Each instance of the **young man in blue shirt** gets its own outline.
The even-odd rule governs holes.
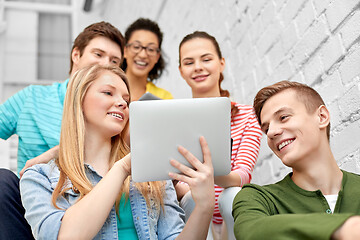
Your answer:
[[[17,93],[11,97],[0,106],[0,138],[6,139],[15,134],[19,136],[18,157],[18,164],[17,171],[20,175],[26,168],[38,163],[45,162],[57,155],[62,117],[63,103],[66,91],[68,80],[61,83],[55,83],[49,86],[30,86]],[[84,29],[75,40],[72,48],[70,62],[70,76],[83,67],[93,64],[110,65],[120,66],[123,60],[124,43],[124,39],[120,31],[109,23],[105,22],[100,22],[91,25]],[[19,178],[9,170],[5,169],[0,169],[0,239],[33,239],[31,230],[24,217],[24,210],[21,204],[19,189]]]

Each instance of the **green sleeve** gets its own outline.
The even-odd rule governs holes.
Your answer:
[[[234,228],[234,232],[236,239],[247,240],[267,239],[286,240],[295,240],[312,239],[316,240],[329,239],[334,231],[342,225],[352,214],[336,214],[316,213],[294,214],[276,214],[275,205],[261,192],[256,189],[250,188],[243,188],[237,195],[234,200],[233,206]]]

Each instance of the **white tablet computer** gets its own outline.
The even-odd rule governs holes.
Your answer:
[[[202,152],[199,140],[200,136],[204,136],[208,144],[211,153],[215,176],[220,176],[229,174],[231,169],[230,158],[231,160],[231,137],[230,133],[231,111],[231,104],[229,99],[224,97],[214,98],[178,99],[155,101],[135,101],[130,104],[130,120],[131,168],[133,182],[140,182],[166,180],[171,178],[167,175],[170,171],[175,172],[179,171],[170,165],[170,159],[175,159],[184,164],[190,166],[186,159],[178,152],[177,147],[181,145],[186,148],[200,160],[203,161]]]

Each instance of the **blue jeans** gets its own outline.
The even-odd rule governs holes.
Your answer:
[[[24,216],[25,211],[22,205],[21,200],[19,188],[19,179],[14,173],[7,169],[0,169],[0,239],[34,239],[32,235],[31,229]]]

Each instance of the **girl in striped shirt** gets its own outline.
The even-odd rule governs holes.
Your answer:
[[[229,239],[233,238],[233,220],[231,215],[232,201],[236,194],[244,184],[250,183],[252,172],[258,156],[262,134],[252,106],[232,102],[231,111],[231,135],[232,141],[231,164],[231,171],[229,175],[215,177],[215,208],[213,218],[213,226],[212,234],[214,239],[219,239],[225,237],[229,233]],[[194,98],[205,97],[229,97],[229,91],[221,89],[221,83],[224,78],[222,73],[225,67],[225,60],[222,56],[219,45],[214,37],[205,32],[196,31],[184,37],[179,46],[179,68],[181,75],[192,89],[192,95]],[[176,187],[178,198],[186,213],[191,212],[193,206],[189,202],[189,197],[191,203],[191,194],[186,184],[177,184]],[[227,199],[224,204],[220,199],[220,208],[228,211],[229,219],[225,216],[226,226],[224,222],[219,209],[219,195],[226,189],[227,189],[221,198]],[[225,197],[226,191],[230,196]],[[227,224],[229,231],[226,231]],[[225,158],[224,161],[229,161]]]

